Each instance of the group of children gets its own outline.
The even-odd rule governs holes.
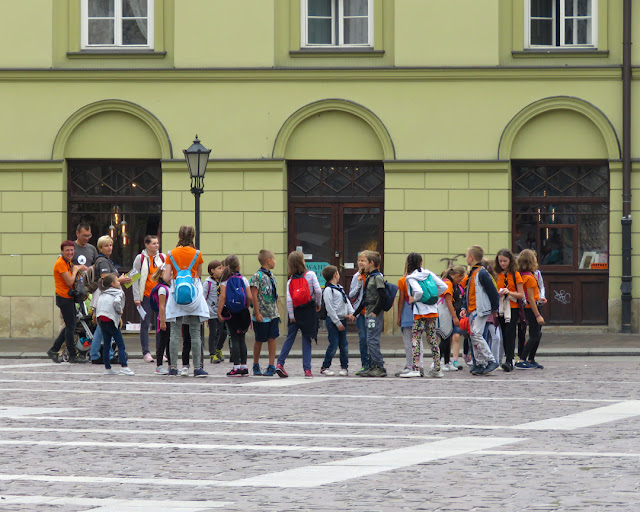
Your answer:
[[[327,285],[321,289],[315,273],[307,270],[303,253],[296,251],[289,254],[287,260],[289,278],[286,287],[287,336],[276,362],[276,339],[280,336],[277,284],[272,272],[276,265],[274,252],[262,249],[258,255],[260,267],[249,280],[242,275],[239,258],[233,254],[222,261],[210,261],[203,289],[209,314],[209,352],[212,363],[224,362],[222,349],[228,336],[232,366],[227,375],[231,377],[248,376],[246,334],[253,325],[254,337],[252,375],[289,377],[284,365],[297,335],[301,330],[304,377],[312,379],[311,354],[312,340],[317,338],[319,320],[324,319],[329,342],[320,371],[325,376],[337,375],[330,367],[336,352],[340,349],[340,376],[349,376],[347,321],[356,322],[360,345],[361,368],[355,375],[366,377],[387,377],[380,345],[385,304],[389,304],[388,287],[380,270],[382,256],[376,251],[362,251],[358,258],[358,272],[353,276],[349,293],[339,284],[340,274],[336,266],[328,265],[321,272]],[[446,371],[461,370],[464,366],[460,356],[461,337],[465,338],[464,359],[473,375],[487,375],[500,367],[504,370],[543,368],[535,360],[544,321],[537,306],[545,302],[544,289],[534,251],[524,249],[517,258],[507,249],[500,250],[492,264],[485,260],[482,246],[472,246],[466,253],[467,266],[450,267],[440,276],[424,268],[421,254],[413,253],[407,255],[404,276],[398,281],[397,322],[401,329],[406,352],[406,365],[396,376],[406,378],[426,376],[440,378]],[[164,370],[163,360],[174,368],[178,354],[168,350],[170,338],[166,310],[170,289],[162,269],[158,269],[152,278],[157,284],[151,294],[151,305],[158,313],[157,329],[159,336],[156,373],[163,375],[188,374]],[[121,343],[117,327],[125,298],[116,280],[105,278],[97,310],[98,322]],[[423,363],[423,336],[430,349],[434,361],[426,372]],[[259,366],[263,342],[268,346],[268,364],[264,370]],[[202,367],[202,357],[197,357],[200,368],[195,370],[196,376],[207,376]],[[529,329],[529,340],[524,343],[524,332],[516,333],[523,325]],[[519,336],[517,361],[515,337]],[[123,345],[119,353],[126,357]],[[120,363],[126,368],[126,359]]]

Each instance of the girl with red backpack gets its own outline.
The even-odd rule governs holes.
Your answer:
[[[298,330],[302,331],[302,342],[303,366],[305,378],[314,378],[311,369],[311,339],[317,339],[318,321],[317,314],[321,307],[322,291],[315,273],[307,271],[303,252],[293,251],[288,255],[288,271],[290,278],[287,283],[287,294],[288,328],[287,337],[282,347],[276,366],[276,373],[282,378],[289,377],[284,368],[284,364],[295,340]]]
[[[233,367],[226,375],[232,377],[241,377],[249,375],[247,363],[247,351],[245,335],[251,324],[251,316],[248,308],[253,304],[248,280],[240,274],[240,261],[236,255],[230,255],[225,259],[223,272],[220,281],[220,293],[217,314],[219,321],[226,323],[230,339],[230,354]]]

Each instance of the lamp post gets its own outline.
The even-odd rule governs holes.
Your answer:
[[[200,196],[204,191],[204,177],[209,157],[211,150],[204,147],[200,142],[196,133],[195,139],[190,147],[183,151],[188,167],[191,179],[191,192],[195,198],[195,231],[196,229],[195,239],[196,247],[200,250]]]

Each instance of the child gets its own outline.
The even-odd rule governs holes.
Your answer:
[[[102,280],[102,292],[97,302],[96,313],[97,320],[103,332],[105,341],[112,338],[116,341],[118,348],[118,353],[121,366],[120,374],[132,376],[136,374],[128,367],[126,356],[125,346],[120,328],[121,317],[124,307],[125,301],[125,297],[124,293],[121,289],[121,284],[118,278],[117,274],[107,274]],[[104,343],[103,352],[103,359],[105,367],[104,375],[115,375],[119,373],[111,368],[109,355],[110,347],[110,343]]]
[[[156,362],[157,366],[155,372],[158,375],[168,375],[168,370],[162,364],[166,351],[168,365],[171,366],[169,349],[170,333],[170,328],[167,328],[166,315],[166,304],[169,291],[169,286],[162,277],[164,269],[161,265],[150,278],[153,282],[157,283],[151,291],[149,295],[150,303],[153,309],[154,300],[157,305],[158,310],[156,331],[158,335],[158,341],[156,349]]]
[[[404,276],[398,280],[398,289],[399,293],[397,319],[397,324],[401,329],[405,351],[406,360],[404,369],[394,375],[399,378],[402,374],[413,371],[412,326],[413,328],[413,308],[408,301],[409,295],[407,289],[406,279],[407,275],[407,266],[405,262]],[[420,366],[422,369],[422,356],[423,352],[422,339],[420,339]]]
[[[277,305],[278,294],[276,281],[271,272],[276,266],[275,254],[271,251],[263,249],[258,253],[258,260],[261,267],[253,276],[250,283],[252,297],[254,308],[253,326],[255,335],[255,340],[253,352],[253,375],[258,376],[275,376],[275,366],[276,340],[279,336],[279,327],[280,317]],[[259,361],[262,345],[266,341],[268,346],[269,363],[263,374],[260,368]]]
[[[330,368],[334,356],[338,347],[340,348],[340,360],[341,368],[339,376],[348,376],[348,346],[346,332],[347,319],[355,322],[354,311],[342,286],[338,284],[340,277],[337,267],[330,265],[322,269],[322,275],[327,282],[321,298],[327,310],[326,326],[329,340],[329,344],[320,373],[327,376],[332,376],[336,374]]]
[[[471,269],[461,284],[466,287],[461,314],[469,317],[470,339],[470,345],[475,359],[475,363],[471,370],[472,375],[479,375],[488,374],[496,370],[499,366],[494,357],[483,335],[488,316],[497,311],[499,306],[499,295],[491,277],[481,264],[485,252],[481,246],[474,245],[466,252],[466,260]]]
[[[276,366],[276,373],[282,378],[289,377],[284,368],[284,364],[294,342],[299,329],[302,334],[303,369],[305,378],[314,378],[311,369],[311,338],[317,338],[318,318],[316,313],[320,310],[322,291],[315,273],[307,271],[303,252],[293,251],[288,256],[288,271],[290,278],[287,283],[287,298],[288,328],[287,337],[281,349]]]
[[[431,346],[434,367],[428,373],[429,377],[442,378],[443,374],[440,364],[440,352],[436,336],[436,328],[438,315],[436,303],[432,305],[421,302],[424,291],[419,283],[432,279],[436,284],[438,296],[447,292],[447,285],[437,276],[432,272],[422,267],[422,256],[417,253],[410,253],[407,257],[406,263],[407,271],[407,288],[409,297],[408,302],[413,305],[412,349],[413,353],[413,362],[412,371],[399,375],[406,378],[420,377],[420,344],[423,332],[426,332],[427,340]]]
[[[251,324],[251,317],[248,308],[252,303],[249,281],[240,274],[240,261],[236,255],[230,255],[225,259],[223,272],[221,278],[219,304],[230,312],[230,317],[226,319],[222,316],[222,308],[218,307],[217,315],[220,322],[225,322],[230,336],[231,359],[233,366],[232,370],[228,372],[226,376],[235,377],[248,376],[247,357],[247,351],[245,335]]]
[[[224,267],[222,262],[213,259],[208,265],[208,269],[209,277],[205,280],[204,287],[205,298],[209,309],[209,318],[208,322],[209,332],[209,338],[208,342],[211,362],[216,364],[224,361],[224,357],[222,351],[227,334],[226,327],[218,318],[218,307],[220,292],[220,281]]]
[[[504,353],[502,345],[502,333],[497,315],[488,315],[485,327],[484,337],[488,344],[495,359],[499,363],[502,359]],[[492,263],[484,257],[480,265],[487,271],[491,277],[494,287],[498,289]]]
[[[383,305],[386,298],[384,278],[379,269],[381,262],[381,255],[375,251],[365,251],[365,260],[364,270],[367,275],[364,286],[364,293],[360,309],[364,308],[364,313],[366,325],[366,336],[370,365],[369,369],[363,372],[357,372],[360,377],[386,377],[387,375],[380,347],[380,338],[383,326]]]
[[[462,366],[458,360],[460,352],[460,336],[462,332],[460,329],[460,312],[462,308],[462,293],[459,286],[466,273],[465,267],[457,265],[444,271],[442,275],[442,280],[447,286],[447,290],[441,295],[441,299],[438,303],[438,320],[439,326],[437,332],[441,338],[440,345],[440,351],[444,358],[444,362],[443,371],[449,371],[462,370]]]
[[[519,369],[543,369],[542,365],[536,363],[535,357],[541,338],[541,326],[544,325],[544,319],[540,313],[537,306],[537,302],[540,298],[538,284],[536,279],[533,273],[537,270],[538,266],[537,260],[534,252],[529,249],[525,249],[519,255],[517,261],[523,280],[523,286],[526,292],[527,304],[525,308],[525,313],[529,330],[529,340],[524,346],[519,362],[514,365]]]
[[[505,361],[501,366],[504,372],[508,372],[512,371],[514,367],[516,328],[519,317],[519,303],[524,297],[523,281],[520,273],[516,271],[517,267],[516,260],[511,251],[507,249],[502,249],[497,253],[494,265],[494,269],[498,276],[497,283],[498,292],[500,296],[499,317],[498,317],[502,334],[505,357]]]
[[[518,359],[522,353],[525,343],[527,325],[523,318],[521,317],[517,325],[518,347]],[[539,269],[532,273],[536,278],[539,290],[539,294],[540,298],[537,304],[539,310],[541,306],[547,303],[546,295],[546,291],[542,274]]]
[[[349,297],[353,302],[353,308],[355,312],[360,311],[364,292],[364,288],[363,284],[366,279],[366,273],[364,269],[366,261],[365,251],[360,251],[357,262],[359,271],[353,275],[350,287]],[[359,338],[359,346],[361,362],[361,369],[355,374],[357,375],[369,369],[369,358],[366,339],[366,329],[364,313],[362,312],[356,316],[356,325]]]

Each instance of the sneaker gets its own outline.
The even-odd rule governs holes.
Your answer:
[[[194,377],[197,378],[204,378],[208,376],[208,374],[204,369],[200,368],[194,370]]]
[[[263,376],[271,377],[275,375],[276,373],[276,369],[274,365],[268,365],[266,369],[263,373]]]
[[[515,364],[515,368],[518,369],[524,369],[522,370],[531,369],[536,369],[537,367],[526,361],[520,361]]]
[[[339,371],[338,375],[341,376],[345,377],[348,376],[348,369],[344,368],[343,368]]]
[[[456,370],[463,370],[463,368],[461,364],[456,360],[451,363]]]
[[[224,357],[222,351],[223,350],[216,350],[215,354],[215,358],[217,358],[212,362],[216,363],[220,363],[224,362]]]
[[[543,369],[544,367],[545,366],[541,365],[534,360],[528,362],[532,365],[536,368],[534,369]]]
[[[155,374],[158,375],[166,375],[169,373],[167,369],[162,366],[158,366],[155,371]]]
[[[483,375],[487,375],[493,372],[498,368],[499,368],[499,364],[495,361],[489,363],[483,372]]]
[[[260,368],[260,365],[254,363],[253,366],[253,375],[256,376],[263,376],[263,374]]]
[[[501,367],[503,371],[508,373],[509,372],[513,371],[513,364],[510,362],[504,362],[506,363],[502,363]]]
[[[69,360],[69,363],[77,364],[81,364],[89,362],[88,361],[85,357],[77,356]]]
[[[123,375],[131,376],[135,375],[134,371],[132,370],[128,367],[122,367],[119,373]]]
[[[479,365],[474,365],[471,371],[472,376],[473,375],[482,375],[484,372],[486,367]]]
[[[190,367],[188,366],[184,366],[180,371],[180,375],[185,377],[189,376],[190,371]]]
[[[53,362],[58,363],[62,362],[60,361],[58,356],[58,352],[56,352],[52,349],[50,349],[47,351],[47,355]]]
[[[408,371],[400,373],[399,377],[404,378],[408,378],[419,377],[421,376],[419,371],[417,370],[413,370],[413,369]]]
[[[178,376],[178,372],[177,368],[170,368],[168,374],[170,376]]]
[[[443,372],[447,372],[451,371],[450,363],[448,364],[441,364],[441,369]]]
[[[243,375],[242,369],[238,368],[234,368],[227,373],[227,376],[234,377],[242,377]]]
[[[314,378],[313,374],[312,374],[311,370],[304,370],[304,377],[307,378]]]
[[[110,368],[104,370],[104,375],[117,375],[118,373],[119,372],[112,368]]]
[[[357,376],[364,377],[370,377],[372,372],[373,368],[368,368],[366,369],[364,368],[355,373]]]
[[[413,368],[410,366],[405,366],[401,371],[394,373],[395,377],[400,377],[404,374],[408,372],[413,371]]]
[[[146,362],[155,362],[153,357],[152,357],[151,353],[147,353],[143,356],[143,360]]]
[[[363,366],[361,369],[356,372],[356,375],[361,376],[362,373],[365,373],[369,371],[369,368]]]
[[[431,369],[428,373],[428,377],[435,378],[442,378],[444,377],[444,373],[442,369],[440,371],[432,370]]]
[[[331,368],[322,368],[320,373],[323,375],[328,376],[334,376],[335,374],[336,373],[329,369]]]
[[[284,370],[283,365],[279,364],[277,364],[276,367],[276,372],[280,378],[286,378],[288,377],[288,373]]]
[[[385,368],[383,367],[375,367],[370,370],[368,377],[385,377],[387,376],[387,372]]]

